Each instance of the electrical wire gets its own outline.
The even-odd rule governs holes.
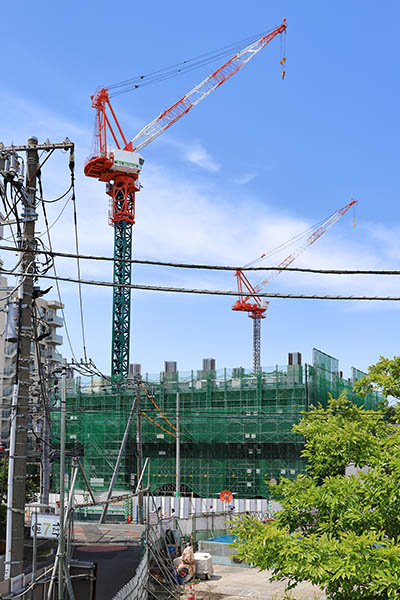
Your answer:
[[[179,293],[183,293],[204,295],[235,296],[248,298],[255,297],[290,299],[321,300],[338,300],[361,301],[400,301],[400,296],[361,296],[351,295],[347,296],[341,295],[299,294],[290,294],[258,292],[254,294],[229,290],[216,290],[206,289],[184,288],[139,284],[123,284],[112,282],[93,280],[79,280],[75,278],[67,277],[43,275],[34,275],[37,277],[44,277],[51,280],[62,281],[73,283],[81,283],[88,285],[103,287],[124,288],[140,290]],[[2,272],[7,274],[7,270]],[[24,275],[29,275],[25,272]]]
[[[70,197],[68,197],[62,208],[60,212],[56,218],[52,223],[50,226],[46,225],[46,233],[48,233],[56,224],[59,220],[63,214],[68,204],[72,198],[72,194]],[[42,236],[38,236],[39,239]],[[44,210],[44,206],[43,204],[43,208]]]
[[[65,315],[64,306],[62,301],[60,288],[59,283],[57,276],[57,272],[55,262],[53,262],[53,272],[54,270],[58,298],[61,305],[61,310],[63,319],[63,323],[67,338],[70,351],[74,359],[76,360],[76,356],[73,348]],[[44,203],[42,203],[42,209],[44,217],[45,222],[49,248],[52,253],[52,244],[50,235],[48,222],[46,209]],[[39,184],[41,195],[42,197],[42,190],[41,181],[39,177]]]
[[[37,326],[37,322],[40,321],[47,327],[47,326],[38,315],[37,307],[36,302],[33,302],[33,327],[35,348],[39,380],[39,385],[40,385],[43,408],[48,422],[51,435],[52,435],[51,424],[51,419],[49,406],[50,404],[48,395],[44,381],[43,365],[42,360],[38,338]]]
[[[110,262],[123,262],[134,264],[139,264],[153,266],[162,266],[176,268],[206,270],[231,271],[271,271],[282,270],[282,267],[274,266],[251,267],[189,263],[179,263],[164,261],[133,259],[121,260],[106,256],[79,254],[53,251],[37,250],[38,254],[45,253],[52,257],[58,257],[76,259]],[[400,270],[376,269],[321,269],[302,267],[289,267],[284,268],[288,272],[293,272],[317,274],[330,275],[371,275],[396,276],[400,275]],[[23,252],[23,250],[17,247],[0,245],[0,250],[16,252]]]
[[[41,202],[50,203],[55,203],[61,200],[62,199],[71,191],[72,187],[72,182],[71,184],[67,190],[60,196],[57,198],[50,200],[45,200],[44,198],[36,197],[37,200]]]
[[[5,296],[0,298],[0,302],[2,302],[9,299],[10,297],[14,295],[17,290],[23,285],[27,277],[27,275],[23,276],[18,284],[12,289],[10,293]]]
[[[75,246],[77,258],[76,260],[77,266],[77,272],[78,278],[80,281],[81,277],[79,254],[79,243],[78,234],[77,213],[76,206],[75,187],[74,183],[75,177],[74,178],[73,166],[71,169],[71,178],[72,196],[73,208],[74,222],[75,242]],[[81,282],[78,286],[79,298],[80,315],[81,327],[82,343],[83,349],[83,354],[85,362],[87,362],[87,358],[86,341],[85,335],[84,316],[83,310],[82,289]]]
[[[22,253],[18,261],[14,267],[10,268],[9,267],[9,271],[14,272],[16,270],[23,260],[23,255]]]
[[[13,198],[12,197],[8,198],[7,188],[9,183],[12,191],[14,182],[9,182],[6,180],[3,189],[2,187],[3,192],[1,195],[5,211],[8,215],[13,214],[15,218],[17,227],[17,239],[20,240],[21,238],[21,230],[18,213],[17,209],[18,201],[15,201],[15,193]],[[17,243],[12,225],[9,224],[11,235],[15,246],[17,246]]]

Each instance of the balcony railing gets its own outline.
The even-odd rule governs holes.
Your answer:
[[[10,356],[14,355],[17,351],[17,344],[16,342],[14,343],[10,343],[6,344],[5,348],[4,353],[6,356]]]
[[[45,320],[50,325],[60,326],[59,327],[63,326],[63,319],[60,317],[56,315],[51,315],[53,316],[47,316]]]
[[[54,344],[61,345],[63,342],[63,337],[59,335],[53,333],[50,337],[46,338],[46,340],[48,344]]]
[[[50,360],[56,362],[61,362],[63,357],[62,356],[61,354],[54,350],[50,350],[50,349],[45,353],[45,357]]]
[[[15,375],[16,371],[16,367],[15,365],[8,368],[4,369],[3,373],[4,377],[12,377]]]

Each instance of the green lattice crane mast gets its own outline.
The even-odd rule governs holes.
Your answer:
[[[240,51],[188,93],[141,130],[129,143],[127,141],[110,102],[113,93],[111,87],[99,89],[92,98],[92,107],[96,109],[95,124],[94,150],[86,162],[84,170],[86,176],[93,177],[107,184],[106,192],[111,198],[109,216],[109,222],[114,228],[114,270],[113,281],[115,285],[113,295],[112,340],[111,375],[113,379],[126,378],[129,373],[131,290],[127,286],[131,281],[132,229],[135,222],[135,195],[141,188],[139,177],[145,159],[138,152],[151,142],[238,71],[246,64],[276,36],[285,32],[287,26],[284,19],[281,25]],[[285,73],[285,57],[281,59],[283,79]],[[134,87],[129,80],[126,84],[128,89]],[[122,85],[118,85],[118,95]]]
[[[257,296],[266,286],[289,266],[304,252],[332,227],[351,207],[357,205],[357,199],[352,201],[334,213],[322,222],[296,237],[297,241],[300,238],[306,238],[293,252],[277,265],[276,269],[269,274],[256,286],[252,285],[241,269],[235,272],[237,283],[239,298],[232,307],[232,310],[237,311],[247,312],[249,317],[253,320],[253,370],[255,374],[261,371],[261,321],[265,316],[269,303],[264,297]],[[263,253],[261,256],[246,265],[243,268],[254,266],[266,257],[270,253]],[[248,296],[242,295],[248,293]]]

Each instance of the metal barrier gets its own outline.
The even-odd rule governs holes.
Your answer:
[[[149,567],[149,559],[148,552],[147,549],[141,561],[138,566],[134,577],[120,589],[118,593],[114,596],[112,600],[148,600],[148,589]]]

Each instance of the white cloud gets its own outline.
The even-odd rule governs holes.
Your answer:
[[[233,180],[233,183],[240,185],[245,185],[256,178],[257,177],[257,173],[251,172],[250,173],[246,173],[240,176]]]
[[[308,228],[311,223],[275,208],[268,200],[245,191],[241,195],[241,201],[232,202],[231,196],[206,174],[186,176],[176,168],[165,168],[153,162],[145,164],[142,179],[145,187],[136,197],[136,222],[133,235],[133,253],[136,258],[198,263],[241,265],[268,251]],[[399,228],[395,226],[388,228],[379,223],[362,223],[353,231],[348,214],[296,261],[295,265],[319,268],[396,268],[400,253]],[[90,136],[88,131],[53,115],[45,117],[39,108],[21,102],[25,119],[41,124],[39,134],[48,125],[46,133],[54,142],[73,131],[77,145],[77,198],[80,253],[113,256],[113,229],[107,224],[108,199],[103,184],[83,177],[83,158],[88,152]],[[337,276],[283,273],[268,286],[268,291],[373,295],[400,295],[400,279],[384,277]],[[233,274],[134,267],[134,281],[166,285],[236,289]],[[211,174],[221,168],[200,142],[180,142],[170,136],[162,142],[176,148],[181,157]],[[46,197],[57,196],[68,184],[67,158],[60,154],[51,159],[42,171]],[[75,252],[72,203],[51,231],[55,250]],[[112,280],[112,263],[82,261],[81,268],[83,278]],[[73,260],[57,260],[59,274],[76,276],[76,265]],[[62,203],[47,205],[49,223],[53,223],[62,207]],[[266,261],[275,266],[289,253],[290,248]],[[264,273],[250,273],[249,278],[255,284],[264,277]],[[250,171],[239,178],[243,184],[256,174]],[[94,288],[84,287],[86,297],[95,296]],[[20,140],[19,132],[14,128],[14,143]],[[44,226],[40,219],[37,230],[44,232]],[[66,293],[70,294],[74,288],[65,286]],[[325,215],[317,214],[316,221]]]
[[[144,189],[136,196],[136,222],[133,235],[133,254],[135,258],[194,263],[241,265],[268,251],[310,227],[311,223],[276,209],[256,196],[248,193],[242,196],[241,205],[233,204],[225,191],[207,184],[207,180],[186,177],[174,169],[167,169],[153,163],[146,165],[143,174]],[[342,220],[297,259],[293,266],[302,266],[316,268],[375,269],[396,267],[396,255],[400,252],[397,231],[386,228],[379,224],[368,223],[359,225],[354,231],[346,214]],[[287,272],[280,274],[264,291],[283,292],[371,295],[400,295],[400,278],[304,274]],[[107,222],[108,199],[102,184],[79,175],[77,182],[77,196],[80,248],[82,253],[112,256],[113,231]],[[235,289],[233,273],[223,274],[219,272],[174,270],[154,267],[145,269],[135,265],[133,275],[135,282],[165,285]],[[72,207],[67,207],[63,217],[52,230],[54,247],[60,250],[74,251]],[[111,280],[112,264],[82,261],[82,275],[87,278]],[[295,249],[294,245],[263,261],[265,265],[276,265]],[[59,261],[59,271],[72,276],[76,274],[76,264],[72,261]],[[265,272],[249,273],[249,280],[255,285],[265,276]],[[52,221],[59,208],[49,206],[55,213],[48,220]]]
[[[159,141],[164,144],[177,150],[180,158],[208,172],[213,173],[220,171],[221,165],[207,150],[203,144],[198,140],[187,141],[186,142],[169,135],[159,137]]]
[[[221,168],[220,164],[213,159],[202,144],[196,141],[191,147],[187,147],[184,154],[187,160],[192,163],[208,171],[213,172],[218,172]]]

